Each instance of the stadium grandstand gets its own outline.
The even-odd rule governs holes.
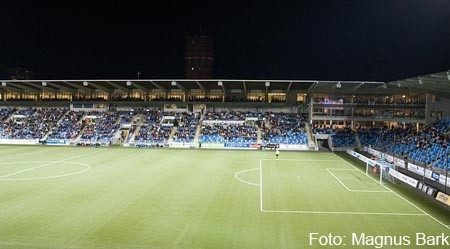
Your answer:
[[[272,194],[273,203],[269,200],[263,201],[262,178],[279,177],[276,184],[290,184],[282,173],[263,174],[263,170],[280,170],[270,166],[273,160],[284,160],[283,165],[305,160],[295,155],[300,150],[311,164],[329,161],[334,164],[326,169],[348,192],[391,193],[370,181],[366,182],[348,165],[335,166],[349,161],[343,159],[335,160],[332,152],[362,161],[365,172],[383,185],[403,182],[425,196],[450,205],[446,199],[450,193],[449,155],[450,151],[450,70],[388,82],[299,80],[230,80],[192,79],[86,80],[3,80],[0,86],[0,145],[32,145],[49,148],[79,147],[98,151],[111,146],[111,155],[101,160],[114,164],[115,155],[143,166],[150,162],[167,166],[173,164],[187,164],[194,168],[203,160],[226,161],[227,156],[223,155],[208,159],[207,154],[197,154],[189,159],[179,159],[175,156],[185,152],[204,153],[239,153],[239,159],[232,159],[232,170],[240,163],[257,161],[247,158],[261,151],[277,150],[277,159],[259,159],[259,168],[242,170],[234,174],[237,181],[260,187],[260,208],[262,213],[291,213],[359,215],[425,215],[411,211],[406,207],[397,211],[386,208],[382,201],[367,209],[356,210],[367,198],[349,206],[349,211],[328,211],[329,203],[317,211],[290,211],[286,208],[277,209],[279,194]],[[0,180],[17,180],[12,176],[57,163],[85,165],[87,169],[77,172],[63,172],[55,176],[24,176],[18,180],[58,178],[82,173],[90,168],[88,161],[72,162],[65,160],[51,161],[35,159],[42,163],[38,166],[0,176]],[[131,158],[138,151],[167,153],[165,157],[157,157],[135,162],[145,154]],[[241,179],[240,174],[253,171],[257,172],[260,184]],[[354,190],[339,178],[355,180],[352,184],[362,184]],[[299,173],[295,173],[297,179],[308,180]],[[393,208],[404,205],[394,202]],[[194,195],[197,204],[203,202]],[[188,178],[199,172],[190,172]],[[270,204],[274,210],[266,210]],[[287,193],[296,187],[292,185]],[[341,172],[351,172],[340,176]],[[69,159],[79,158],[72,155]],[[313,175],[322,173],[309,172]]]
[[[229,148],[256,149],[277,146],[281,149],[304,150],[329,149],[333,151],[367,147],[376,148],[423,166],[444,170],[448,168],[447,157],[448,153],[449,111],[445,109],[450,93],[448,71],[389,82],[292,80],[159,80],[4,80],[1,84],[0,136],[2,144],[39,144],[90,145],[103,146],[116,145],[144,147],[155,146],[197,148]]]
[[[276,146],[283,150],[312,150],[329,149],[335,151],[367,147],[376,148],[421,165],[442,170],[447,170],[449,119],[449,110],[445,109],[450,93],[449,72],[442,72],[389,82],[290,80],[165,80],[158,79],[150,80],[4,80],[1,84],[0,136],[2,144],[88,145],[105,146],[116,145],[144,147],[228,148],[257,149]]]

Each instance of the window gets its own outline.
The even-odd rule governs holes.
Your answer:
[[[62,100],[71,100],[72,98],[72,94],[68,92],[57,92],[56,94],[56,98]]]
[[[297,96],[297,102],[301,103],[305,103],[306,102],[306,98],[307,94],[305,93],[298,93]]]
[[[164,100],[165,98],[165,93],[163,92],[153,92],[149,94],[149,100],[151,101],[155,101]]]
[[[182,92],[172,92],[168,94],[168,99],[171,100],[180,101],[184,101],[184,93]]]
[[[280,103],[282,102],[286,102],[286,94],[284,93],[268,93],[269,103],[275,102],[276,104],[276,102]]]
[[[22,99],[29,100],[37,100],[38,96],[38,94],[34,93],[23,93],[21,97]]]
[[[43,92],[39,95],[41,95],[41,99],[44,100],[52,100],[56,98],[56,94],[53,92]]]
[[[260,101],[260,102],[265,100],[265,94],[261,92],[262,93],[248,93],[247,96],[247,100],[250,101]]]
[[[95,99],[100,100],[108,100],[108,93],[106,92],[95,92],[92,97]]]

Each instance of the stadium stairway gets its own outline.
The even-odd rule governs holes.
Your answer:
[[[61,116],[54,127],[51,127],[47,133],[40,139],[45,140],[47,140],[48,136],[52,133],[53,129],[53,128],[58,127],[59,127],[60,123],[63,121],[66,116],[70,111],[70,109],[68,110],[63,114]]]
[[[257,142],[255,143],[259,144],[262,144],[262,133],[260,127],[257,126]]]
[[[172,144],[174,135],[175,135],[177,131],[177,127],[173,126],[170,133],[168,140],[167,140],[169,144]]]
[[[45,134],[41,139],[43,140],[47,140],[48,136],[53,132],[53,128],[59,127],[59,126],[66,116],[70,111],[70,109],[68,110],[63,114],[61,116],[56,123],[56,125],[55,126],[50,128],[48,132],[46,133]]]
[[[197,126],[196,129],[195,135],[193,141],[194,143],[198,143],[199,141],[200,134],[203,121],[204,117],[204,114],[202,114],[200,118]]]
[[[79,133],[75,138],[71,140],[71,143],[73,143],[77,144],[80,140],[85,131],[85,130],[87,126],[85,125],[83,125]],[[83,122],[86,118],[87,114],[85,113],[82,118],[81,118],[79,122]]]
[[[360,138],[357,131],[356,133],[355,131],[355,138],[357,146],[359,150],[362,150],[363,147],[361,141],[360,142]]]
[[[308,142],[308,146],[311,150],[312,147],[314,150],[318,150],[318,148],[316,144],[314,139],[313,138],[310,127],[308,123],[309,122],[305,122],[305,130],[307,134]]]
[[[129,136],[124,141],[125,143],[134,144],[135,138],[144,123],[144,116],[141,114],[139,114],[135,116],[132,122],[134,122],[136,123],[136,127],[133,133],[127,135]]]
[[[122,144],[124,142],[121,139],[121,134],[122,132],[120,128],[119,128],[114,135],[112,139],[111,144],[116,145]]]

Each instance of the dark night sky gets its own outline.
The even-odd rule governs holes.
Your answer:
[[[17,66],[32,67],[37,79],[135,78],[137,70],[142,72],[142,78],[183,78],[184,36],[201,28],[214,37],[215,57],[215,78],[283,79],[360,80],[375,80],[386,81],[450,69],[450,0],[416,0],[294,1],[290,3],[278,1],[243,1],[218,4],[216,0],[200,3],[177,3],[183,1],[157,1],[165,3],[142,4],[130,1],[106,1],[102,3],[85,3],[61,0],[56,3],[44,3],[40,1],[10,1],[1,5],[2,15],[0,25],[0,77],[5,78],[4,68]]]

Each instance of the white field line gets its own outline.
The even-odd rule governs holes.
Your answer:
[[[344,184],[336,175],[331,172],[331,170],[336,170],[332,168],[327,168],[326,170],[340,182],[348,191],[353,192],[377,193],[387,193],[391,191],[385,190],[357,190],[351,189]],[[354,171],[358,171],[355,169],[336,169],[339,170]],[[358,172],[360,172],[359,170]]]
[[[263,185],[262,168],[262,161],[261,159],[259,163],[260,175],[260,185],[259,183],[260,191],[260,210],[262,213],[263,209]]]
[[[442,222],[425,211],[409,201],[399,194],[388,187],[384,185],[380,184],[381,185],[388,190],[397,196],[401,199],[415,208],[420,211],[427,215],[440,224],[445,227],[445,228],[450,230],[450,227],[446,225]],[[340,157],[334,154],[334,155],[342,161],[354,168],[362,172],[364,172],[353,165],[347,161]],[[369,176],[365,175],[374,181],[378,183],[378,181]]]
[[[351,190],[351,192],[359,192],[374,193],[390,193],[390,191],[386,190]]]
[[[327,169],[335,171],[335,170],[350,171],[359,171],[357,169],[349,168],[327,168]]]
[[[61,160],[57,161],[55,161],[43,164],[30,168],[12,173],[6,175],[0,176],[0,180],[1,179],[11,176],[26,172],[36,169],[41,168],[46,166],[71,160],[77,158],[90,155],[96,153],[106,150],[107,149],[102,149],[104,150],[100,150],[84,154],[76,156]]]
[[[32,162],[37,163],[35,162],[41,163],[54,162],[52,161],[39,161],[35,160],[37,161],[24,161],[8,162],[1,162],[0,165],[6,164],[4,165],[19,164],[23,164]]]
[[[314,211],[292,210],[267,210],[263,209],[263,205],[262,184],[263,183],[262,178],[262,160],[265,160],[260,158],[260,198],[261,212],[266,213],[287,213],[310,214],[327,214],[350,215],[374,215],[397,216],[431,216],[419,209],[423,213],[411,213],[389,212],[357,212],[335,211]],[[352,170],[361,171],[349,163],[337,156],[346,163],[351,165],[353,169],[337,169],[340,170]],[[293,159],[291,160],[303,161],[307,161],[309,160]],[[352,192],[346,185],[341,182],[342,185]],[[340,180],[327,169],[329,173],[336,177],[339,182]],[[382,191],[385,192],[392,192],[392,190],[388,189],[390,191]],[[369,177],[371,179],[378,183],[377,181]],[[337,160],[332,160],[335,161]]]
[[[261,169],[257,168],[253,168],[251,169],[243,170],[236,173],[235,173],[234,177],[238,180],[244,183],[245,183],[256,186],[260,186],[260,185],[255,183],[244,180],[239,177],[240,174],[245,172],[259,170]]]
[[[38,177],[30,178],[14,178],[0,179],[0,181],[17,181],[36,180],[40,180],[49,179],[58,178],[75,175],[83,173],[90,170],[90,165],[82,163],[72,162],[63,162],[66,163],[80,165],[85,167],[85,168],[79,171],[75,172],[57,175],[51,176]]]
[[[350,192],[351,192],[351,189],[346,186],[341,180],[328,169],[326,169],[336,180]]]
[[[373,212],[360,212],[330,211],[311,211],[291,210],[264,210],[261,212],[270,213],[290,213],[311,214],[328,214],[349,215],[376,215],[397,216],[427,216],[426,214],[422,213],[415,213],[417,214],[411,213],[393,213]]]

